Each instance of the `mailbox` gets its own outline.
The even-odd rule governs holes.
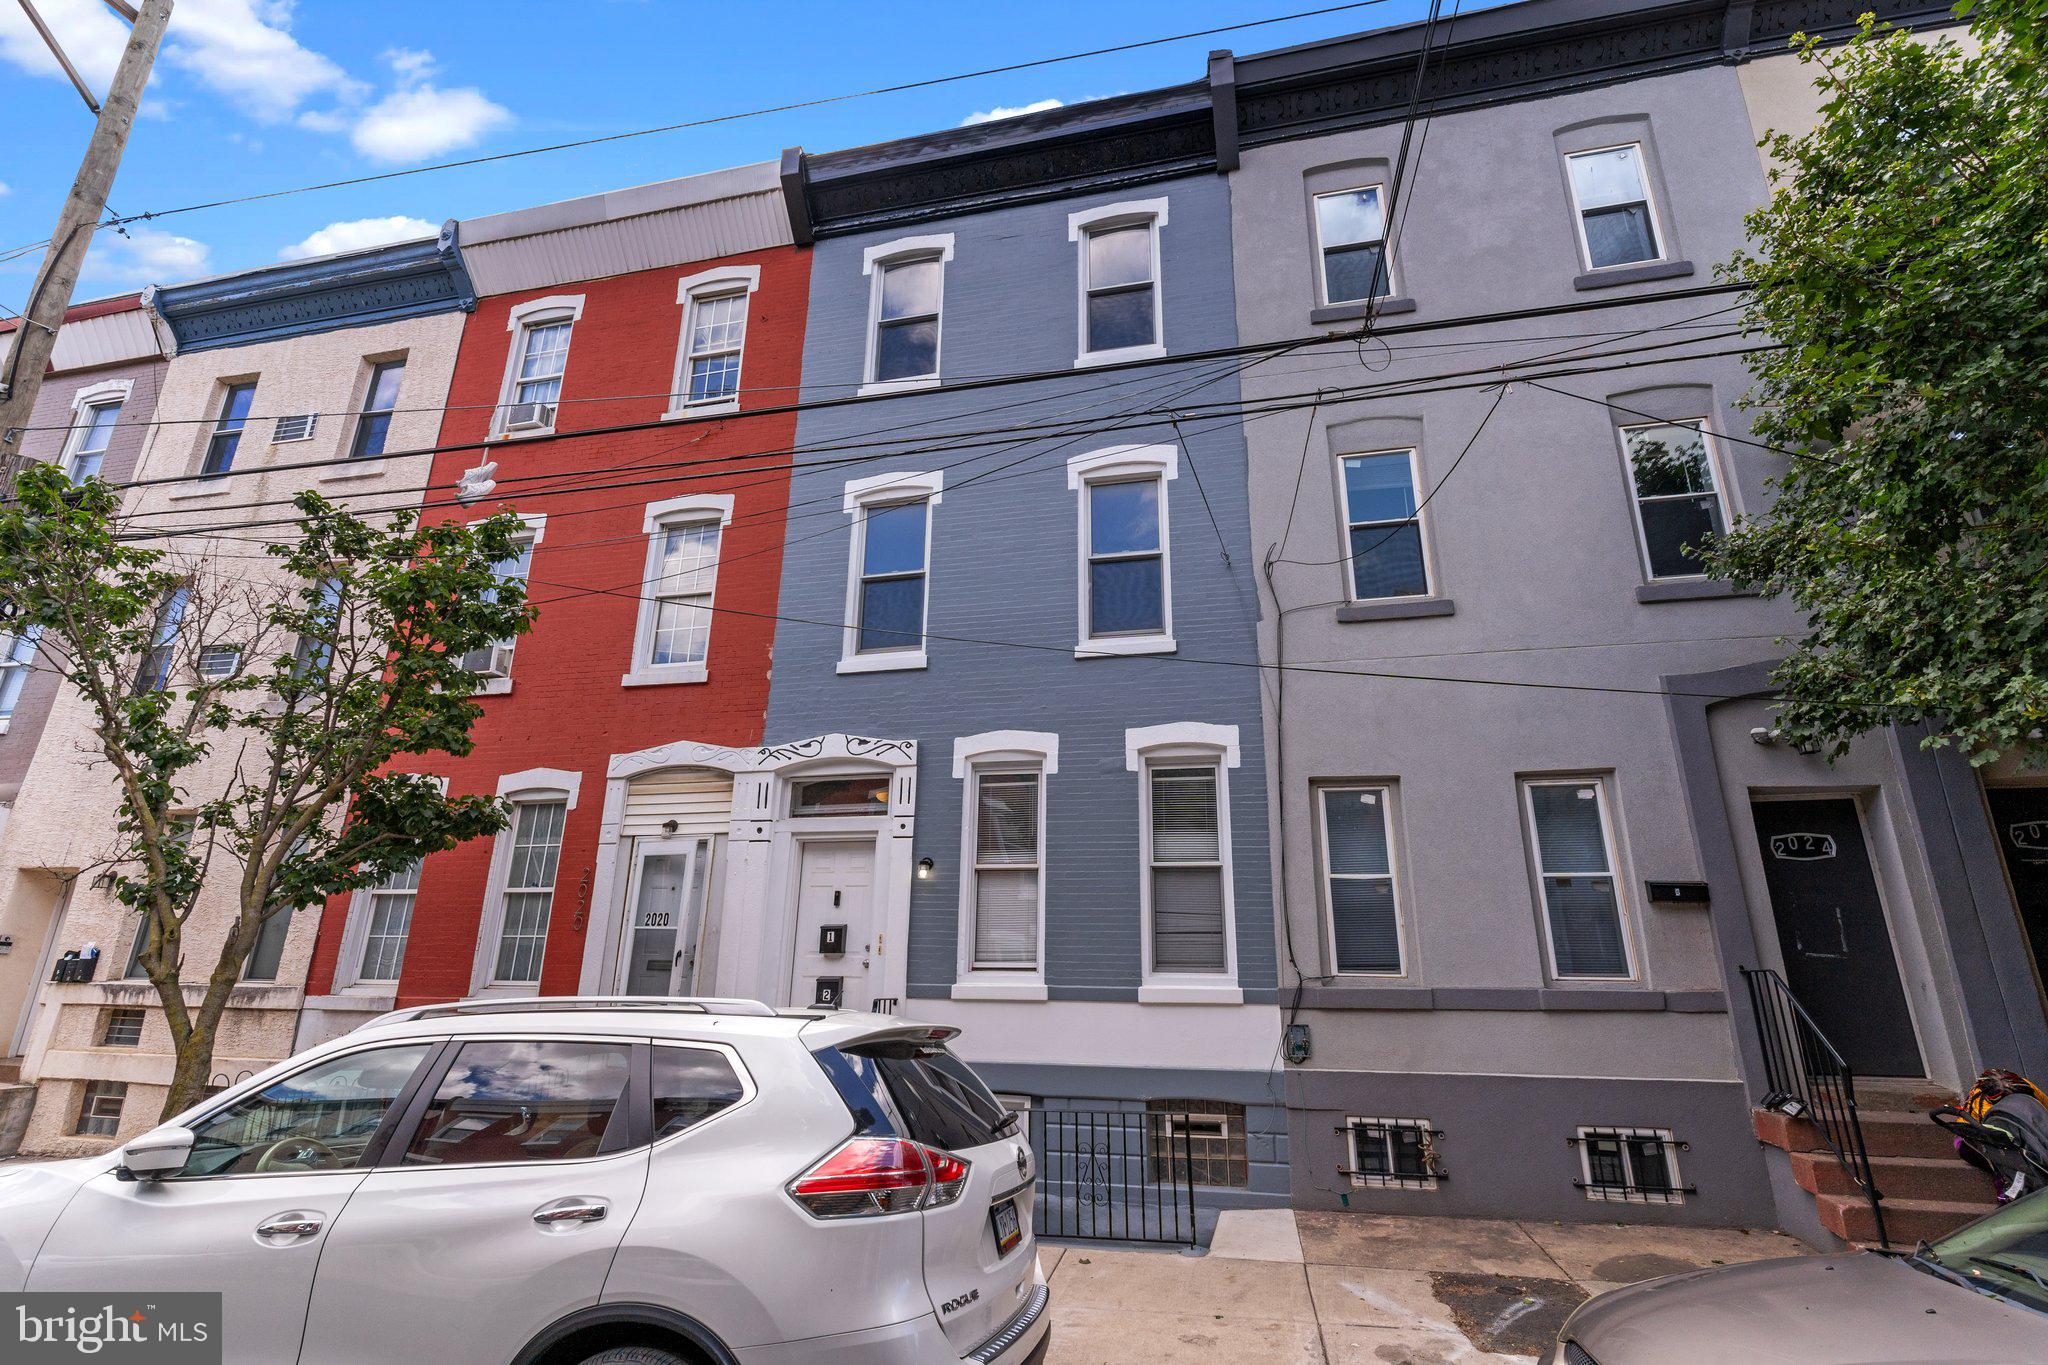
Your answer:
[[[1659,881],[1652,880],[1646,883],[1648,899],[1653,904],[1688,906],[1706,905],[1710,899],[1709,886],[1703,882]]]
[[[835,1009],[841,1006],[843,998],[843,977],[821,977],[816,979],[813,1004],[818,1007]]]
[[[846,952],[847,936],[847,924],[826,924],[820,926],[818,952],[823,955],[838,955]]]

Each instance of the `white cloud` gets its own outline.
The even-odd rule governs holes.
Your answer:
[[[125,236],[108,230],[98,234],[84,266],[84,273],[98,280],[130,285],[175,283],[203,275],[209,267],[210,247],[193,239],[153,229],[134,227]]]
[[[5,181],[0,181],[0,196],[6,196],[12,192],[11,187]]]
[[[424,160],[469,145],[513,122],[511,113],[474,88],[441,89],[426,82],[397,89],[361,114],[349,136],[358,152],[379,162],[400,163]]]
[[[291,0],[182,0],[175,10],[168,34],[167,56],[174,65],[189,72],[261,122],[279,122],[289,118],[308,100],[322,96],[360,99],[366,88],[330,59],[301,45],[290,31],[294,7]]]
[[[1066,101],[1055,98],[1049,98],[1018,106],[997,106],[988,110],[971,113],[960,123],[962,127],[975,125],[1063,107]]]
[[[439,230],[434,225],[414,217],[396,215],[334,222],[314,232],[301,241],[283,248],[279,253],[280,259],[293,260],[432,236]]]
[[[109,85],[127,40],[127,26],[98,0],[40,0],[36,7],[90,88],[103,92]],[[66,76],[18,5],[0,6],[0,60],[35,75],[65,82]]]

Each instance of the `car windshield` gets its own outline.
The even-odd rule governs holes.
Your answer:
[[[1966,1277],[1972,1286],[2043,1312],[2048,1312],[2048,1190],[2014,1202],[1925,1248],[1938,1265]]]

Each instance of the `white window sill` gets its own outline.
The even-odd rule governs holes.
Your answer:
[[[168,500],[177,501],[223,497],[231,491],[227,483],[226,476],[222,474],[210,483],[175,488],[164,494]]]
[[[938,374],[907,377],[889,380],[877,380],[862,384],[856,391],[856,398],[924,390],[939,387],[941,380]]]
[[[1239,987],[1220,984],[1149,984],[1140,986],[1138,997],[1140,1004],[1212,1004],[1243,1005],[1243,992]]]
[[[1082,641],[1074,650],[1077,659],[1177,653],[1177,643],[1171,635],[1163,636],[1108,637],[1103,639]]]
[[[0,716],[0,735],[7,734],[11,723],[11,714],[7,716]]]
[[[692,684],[702,684],[708,682],[708,669],[705,663],[653,666],[636,669],[623,675],[620,682],[622,687],[637,687]]]
[[[495,677],[485,679],[482,685],[473,696],[498,696],[510,694],[512,688],[512,680],[508,677]]]
[[[951,987],[951,998],[957,1000],[975,1000],[1041,1002],[1048,1000],[1048,991],[1044,982],[1034,977],[1021,977],[1013,980],[984,980],[970,979],[957,982]]]
[[[388,466],[382,457],[371,457],[347,465],[335,466],[315,472],[313,481],[322,484],[381,478],[387,474]]]
[[[505,983],[491,982],[476,988],[471,992],[471,998],[506,998],[537,997],[539,993],[539,986],[537,982],[523,982]]]
[[[1084,353],[1074,361],[1075,368],[1085,368],[1148,359],[1164,358],[1168,352],[1162,343],[1152,343],[1147,345]]]
[[[735,397],[730,399],[700,403],[664,411],[660,416],[661,421],[676,421],[734,415],[740,411],[740,401]]]
[[[493,433],[489,439],[503,441],[530,439],[555,435],[555,427],[551,427],[500,431]]]
[[[837,662],[836,671],[839,675],[925,669],[928,665],[926,651],[920,649],[843,657]]]

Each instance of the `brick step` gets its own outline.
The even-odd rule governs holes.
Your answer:
[[[1990,1211],[1988,1205],[1941,1200],[1887,1199],[1883,1201],[1885,1226],[1891,1245],[1910,1247],[1919,1240],[1939,1238]],[[1820,1194],[1814,1198],[1821,1223],[1845,1241],[1870,1245],[1877,1241],[1876,1219],[1867,1200],[1860,1194]]]
[[[1859,1103],[1864,1108],[1925,1113],[1935,1108],[1954,1105],[1957,1099],[1955,1095],[1940,1088],[1933,1081],[1896,1079],[1874,1080],[1859,1077],[1854,1085]]]
[[[1983,1204],[1987,1210],[1994,1204],[1990,1178],[1952,1154],[1945,1157],[1886,1157],[1873,1159],[1872,1166],[1877,1185],[1887,1199],[1914,1199]],[[1790,1154],[1791,1171],[1800,1187],[1813,1194],[1861,1195],[1859,1189],[1832,1154],[1821,1152],[1795,1152]]]
[[[1869,1157],[1954,1157],[1953,1140],[1922,1113],[1893,1110],[1859,1110],[1859,1122]],[[1774,1111],[1754,1110],[1753,1127],[1758,1139],[1789,1152],[1817,1152],[1827,1150],[1818,1128],[1803,1119],[1792,1119]]]

